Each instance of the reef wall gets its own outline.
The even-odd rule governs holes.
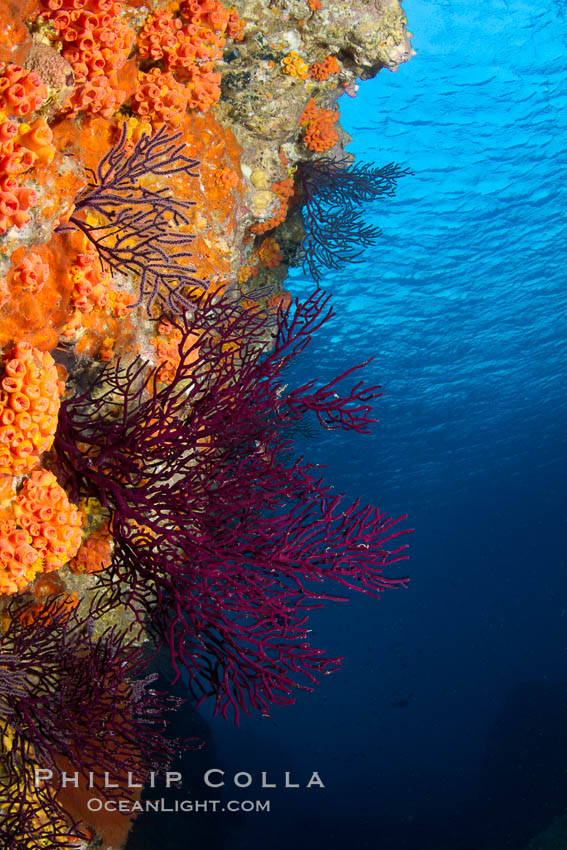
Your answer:
[[[284,369],[330,314],[329,300],[319,289],[302,305],[284,287],[289,265],[303,264],[316,280],[377,237],[357,210],[361,202],[393,191],[402,169],[357,167],[345,151],[350,137],[340,128],[338,99],[384,68],[394,70],[413,55],[403,11],[396,0],[242,0],[229,9],[218,0],[143,3],[138,0],[9,0],[0,6],[0,603],[2,634],[0,646],[0,838],[5,848],[122,846],[134,814],[97,817],[87,811],[89,785],[98,789],[107,767],[141,779],[167,763],[181,743],[167,740],[165,716],[177,703],[154,692],[146,667],[153,648],[168,646],[174,677],[184,676],[196,706],[209,697],[226,717],[292,702],[296,687],[309,687],[339,664],[308,644],[307,616],[323,600],[335,598],[324,581],[375,595],[406,580],[385,577],[382,570],[406,556],[395,521],[369,507],[343,504],[304,462],[289,460],[290,435],[304,417],[326,428],[367,432],[378,388],[365,386],[354,366],[330,384],[288,388]],[[61,789],[60,773],[76,766],[82,787]]]

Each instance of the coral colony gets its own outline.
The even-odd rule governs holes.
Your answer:
[[[365,224],[362,204],[380,197],[394,195],[397,179],[411,173],[409,169],[402,169],[392,163],[378,169],[366,164],[352,163],[346,158],[340,159],[321,158],[304,161],[298,164],[296,181],[301,194],[301,208],[305,231],[303,243],[303,268],[317,281],[321,280],[325,269],[338,269],[343,263],[357,261],[364,248],[374,244],[382,233],[377,227]]]
[[[335,380],[294,385],[291,365],[333,313],[330,297],[318,287],[325,270],[355,259],[380,233],[365,223],[361,204],[392,193],[407,169],[352,164],[335,104],[338,96],[383,67],[394,68],[412,55],[403,12],[396,4],[379,12],[363,0],[281,3],[242,0],[229,10],[218,0],[24,0],[0,4],[0,740],[0,844],[9,849],[123,847],[133,815],[97,816],[88,806],[89,795],[136,800],[144,783],[169,768],[179,750],[196,745],[189,728],[181,741],[168,735],[168,714],[180,702],[157,690],[152,665],[158,652],[167,652],[172,682],[180,678],[196,707],[210,698],[217,713],[238,723],[243,713],[269,714],[274,705],[288,705],[341,663],[310,643],[311,612],[356,590],[375,597],[408,581],[390,574],[406,556],[405,527],[375,507],[346,502],[308,461],[293,451],[299,427],[368,433],[380,387],[366,385],[362,365],[342,365]],[[288,266],[301,261],[318,285],[311,296],[300,301],[284,289]]]
[[[382,568],[397,558],[405,547],[388,543],[399,535],[390,520],[374,509],[345,504],[315,476],[311,466],[300,461],[290,464],[286,428],[312,410],[324,427],[367,431],[374,388],[359,383],[340,397],[341,378],[319,388],[312,383],[290,391],[283,383],[282,370],[323,322],[327,298],[317,292],[306,303],[288,307],[279,317],[277,337],[269,354],[263,354],[263,316],[219,297],[204,296],[180,326],[179,361],[169,384],[160,387],[160,368],[149,375],[140,360],[123,370],[119,361],[109,366],[88,391],[62,403],[54,456],[61,479],[75,500],[94,498],[111,513],[110,532],[114,542],[113,560],[100,579],[106,604],[125,604],[148,610],[150,623],[169,646],[173,665],[185,667],[191,692],[199,702],[211,695],[224,715],[250,706],[267,714],[271,703],[293,703],[293,689],[338,665],[307,644],[307,612],[332,595],[327,578],[347,587],[376,593],[400,581],[383,577]]]
[[[132,273],[139,282],[139,297],[132,307],[144,302],[149,316],[155,299],[164,300],[165,306],[175,313],[191,305],[183,293],[204,284],[191,276],[192,268],[188,264],[192,255],[187,249],[192,237],[183,229],[190,224],[185,210],[195,202],[173,198],[167,189],[152,190],[141,184],[141,178],[149,176],[158,177],[181,173],[190,178],[196,178],[198,162],[183,154],[184,144],[178,144],[181,134],[170,134],[164,124],[153,136],[143,135],[131,151],[127,151],[127,125],[123,124],[120,140],[99,163],[86,191],[75,200],[74,211],[67,223],[59,228],[74,227],[83,232],[98,254],[102,267],[114,272]],[[92,215],[105,222],[99,225],[92,222]],[[81,215],[86,209],[91,217]]]

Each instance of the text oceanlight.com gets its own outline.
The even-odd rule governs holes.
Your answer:
[[[270,800],[231,800],[225,803],[218,800],[185,800],[166,801],[162,798],[154,800],[133,801],[124,799],[116,800],[106,800],[96,797],[91,797],[87,803],[87,808],[92,812],[107,811],[105,812],[138,813],[156,812],[161,813],[205,813],[230,812],[270,812]]]

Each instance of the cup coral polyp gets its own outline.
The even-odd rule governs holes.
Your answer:
[[[39,108],[47,96],[47,89],[37,74],[14,64],[8,64],[0,77],[0,111],[8,115],[12,115],[20,117],[26,116]]]
[[[309,69],[309,74],[311,78],[319,82],[326,81],[331,76],[340,72],[340,66],[335,56],[329,55],[321,62],[312,64]]]
[[[75,78],[75,88],[66,105],[66,111],[73,116],[82,111],[110,118],[120,108],[127,94],[120,87],[118,73],[125,65],[134,41],[134,33],[122,16],[122,3],[118,0],[41,0],[39,13],[36,17],[39,23],[50,23],[52,28],[52,42],[63,41],[62,55],[72,66]]]
[[[39,470],[32,473],[24,483],[16,499],[14,506],[14,514],[17,521],[31,536],[31,546],[42,556],[42,570],[47,572],[57,569],[74,557],[81,544],[82,517],[79,511],[70,503],[66,493],[58,483],[53,473],[46,470]]]
[[[59,377],[55,363],[50,354],[34,348],[28,343],[20,342],[7,352],[4,367],[4,376],[0,383],[0,473],[15,475],[26,474],[39,464],[41,454],[51,448],[56,430],[60,399],[64,386]]]
[[[322,152],[329,150],[337,144],[338,140],[338,135],[334,125],[339,119],[339,111],[325,110],[317,107],[313,98],[311,99],[303,111],[300,120],[300,125],[305,127],[304,143],[307,148],[313,151]]]
[[[175,77],[169,80],[169,76],[173,74],[184,83],[187,100],[186,108],[195,109],[205,112],[219,100],[221,75],[214,71],[214,63],[222,58],[222,50],[226,43],[226,38],[240,39],[244,23],[240,21],[234,9],[228,10],[217,0],[198,0],[198,2],[183,2],[179,9],[180,17],[174,15],[172,9],[161,9],[149,15],[139,33],[137,46],[140,58],[164,62],[167,73],[167,90],[174,90]],[[141,100],[140,84],[138,92],[134,97],[134,102]],[[151,69],[159,74],[159,68]]]

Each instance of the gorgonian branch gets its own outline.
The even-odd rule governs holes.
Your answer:
[[[85,778],[94,773],[100,783],[103,770],[125,775],[126,770],[143,782],[148,769],[164,767],[176,753],[177,741],[168,742],[164,736],[165,722],[161,712],[177,705],[178,701],[164,698],[139,680],[147,662],[135,639],[127,637],[114,627],[99,637],[94,637],[91,620],[69,612],[54,598],[32,617],[26,617],[26,609],[11,605],[9,626],[0,638],[0,707],[0,737],[8,735],[12,757],[32,747],[35,762],[42,768],[54,768],[65,759]],[[97,785],[99,792],[108,794],[103,785]]]
[[[193,276],[195,270],[190,264],[191,252],[187,249],[194,237],[186,232],[190,222],[187,211],[194,203],[174,198],[167,187],[150,189],[141,182],[148,177],[159,178],[181,173],[190,178],[196,178],[198,162],[184,154],[184,144],[179,142],[182,132],[170,134],[165,125],[152,136],[143,135],[130,152],[127,137],[127,125],[123,124],[120,140],[105,156],[91,175],[89,187],[77,196],[69,224],[61,226],[60,230],[73,226],[81,231],[94,246],[104,267],[112,271],[134,275],[138,279],[139,296],[135,306],[145,302],[148,315],[152,316],[152,307],[156,301],[176,315],[191,305],[191,294],[197,289],[206,288],[206,284]]]
[[[325,599],[337,599],[329,590],[330,583],[374,595],[406,581],[384,577],[383,569],[406,555],[393,521],[374,508],[343,504],[300,458],[290,464],[289,430],[310,409],[323,425],[366,432],[376,388],[357,384],[346,393],[339,388],[353,370],[320,387],[313,381],[295,390],[287,389],[284,370],[331,314],[327,296],[318,290],[304,303],[297,302],[279,313],[275,342],[262,315],[222,296],[205,295],[175,326],[180,333],[179,362],[171,384],[160,384],[160,370],[146,371],[140,359],[124,370],[119,363],[108,367],[95,387],[62,403],[54,449],[60,473],[74,498],[93,496],[112,511],[113,562],[98,578],[105,591],[100,607],[122,603],[149,608],[151,626],[160,640],[168,645],[175,670],[185,667],[190,690],[198,702],[211,695],[219,712],[238,714],[252,707],[268,713],[270,704],[293,702],[295,688],[311,688],[319,675],[336,668],[338,661],[309,646],[308,613]]]
[[[345,263],[358,261],[364,248],[374,244],[382,233],[379,228],[365,223],[361,204],[374,200],[380,197],[394,195],[398,179],[412,172],[408,169],[403,169],[393,163],[377,168],[368,164],[352,163],[347,159],[334,160],[328,156],[299,163],[296,177],[300,190],[305,233],[303,245],[303,266],[317,282],[321,279],[323,269],[337,269]]]

